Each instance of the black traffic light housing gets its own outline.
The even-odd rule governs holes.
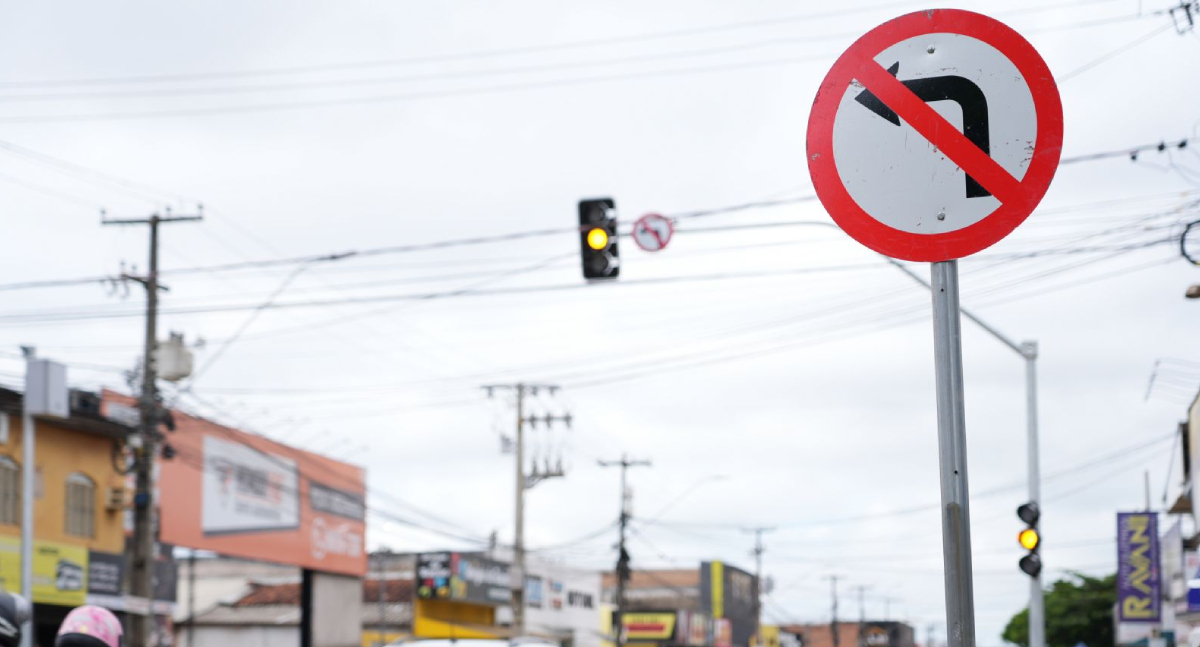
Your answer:
[[[582,199],[578,206],[580,231],[580,244],[583,275],[585,279],[592,280],[614,279],[619,276],[620,266],[615,202],[612,198]]]
[[[1040,510],[1036,502],[1028,502],[1018,507],[1017,512],[1018,517],[1027,525],[1018,535],[1018,543],[1029,552],[1019,560],[1018,564],[1021,571],[1034,578],[1039,576],[1043,566],[1039,554],[1041,542],[1040,532],[1038,528],[1038,522],[1040,518]]]

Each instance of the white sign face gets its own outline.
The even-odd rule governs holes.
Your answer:
[[[260,452],[241,443],[226,441],[206,434],[203,448],[205,468],[203,476],[202,505],[202,529],[205,534],[226,534],[291,529],[299,528],[299,485],[296,464],[290,459]]]
[[[645,251],[659,251],[667,245],[673,234],[673,226],[670,219],[658,214],[647,214],[635,221],[631,234],[636,244]]]
[[[957,163],[862,87],[850,84],[842,98],[833,127],[834,161],[849,196],[870,216],[891,228],[914,234],[938,234],[961,230],[980,221],[1001,206],[1000,201],[967,175]],[[993,47],[967,35],[938,33],[910,38],[888,47],[873,59],[964,134],[1018,181],[1025,177],[1037,135],[1037,119],[1032,93],[1014,63]]]

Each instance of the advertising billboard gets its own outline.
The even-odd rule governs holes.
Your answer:
[[[422,599],[446,599],[479,604],[496,605],[507,604],[511,601],[509,565],[489,558],[480,554],[449,552],[423,553],[417,556],[416,573],[417,596]]]
[[[624,628],[626,641],[666,641],[674,637],[676,622],[676,614],[672,612],[630,612],[622,615],[622,624]]]
[[[749,644],[754,633],[757,622],[755,608],[757,581],[752,574],[719,561],[701,563],[701,610],[711,616],[715,622],[720,619],[728,620],[730,636],[733,646],[744,646]],[[718,627],[714,623],[715,630],[724,631],[724,627]]]
[[[1157,527],[1157,513],[1149,512],[1117,513],[1118,564],[1117,585],[1118,618],[1119,622],[1144,623],[1155,623],[1161,620],[1162,584],[1160,575],[1159,542]]]
[[[65,606],[80,606],[84,604],[87,592],[88,552],[86,547],[51,542],[35,541],[33,553],[33,601],[37,603]],[[0,536],[0,585],[5,590],[20,591],[20,540],[16,537]]]
[[[177,430],[167,433],[167,442],[176,450],[174,459],[160,461],[158,498],[161,542],[215,552],[229,556],[287,564],[320,571],[360,576],[368,570],[365,546],[365,474],[361,468],[298,449],[178,411],[172,411]],[[105,390],[102,404],[105,417],[136,415],[134,399]]]

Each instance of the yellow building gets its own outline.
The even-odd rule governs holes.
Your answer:
[[[130,428],[102,418],[96,409],[89,410],[87,394],[77,394],[70,419],[35,417],[34,568],[33,598],[39,637],[53,624],[55,628],[69,608],[84,604],[90,591],[119,596],[124,566],[124,509],[130,498],[125,479],[114,466],[118,451]],[[20,591],[20,531],[23,458],[22,397],[18,392],[0,388],[0,587],[12,591]],[[96,574],[89,583],[89,564],[94,563]]]

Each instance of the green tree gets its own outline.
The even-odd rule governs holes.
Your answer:
[[[1081,641],[1089,647],[1114,647],[1112,610],[1116,600],[1116,574],[1101,578],[1074,573],[1067,578],[1054,582],[1045,594],[1046,640],[1048,647],[1073,647]],[[1028,647],[1028,608],[1011,618],[1002,635],[1003,640],[1024,647]]]

